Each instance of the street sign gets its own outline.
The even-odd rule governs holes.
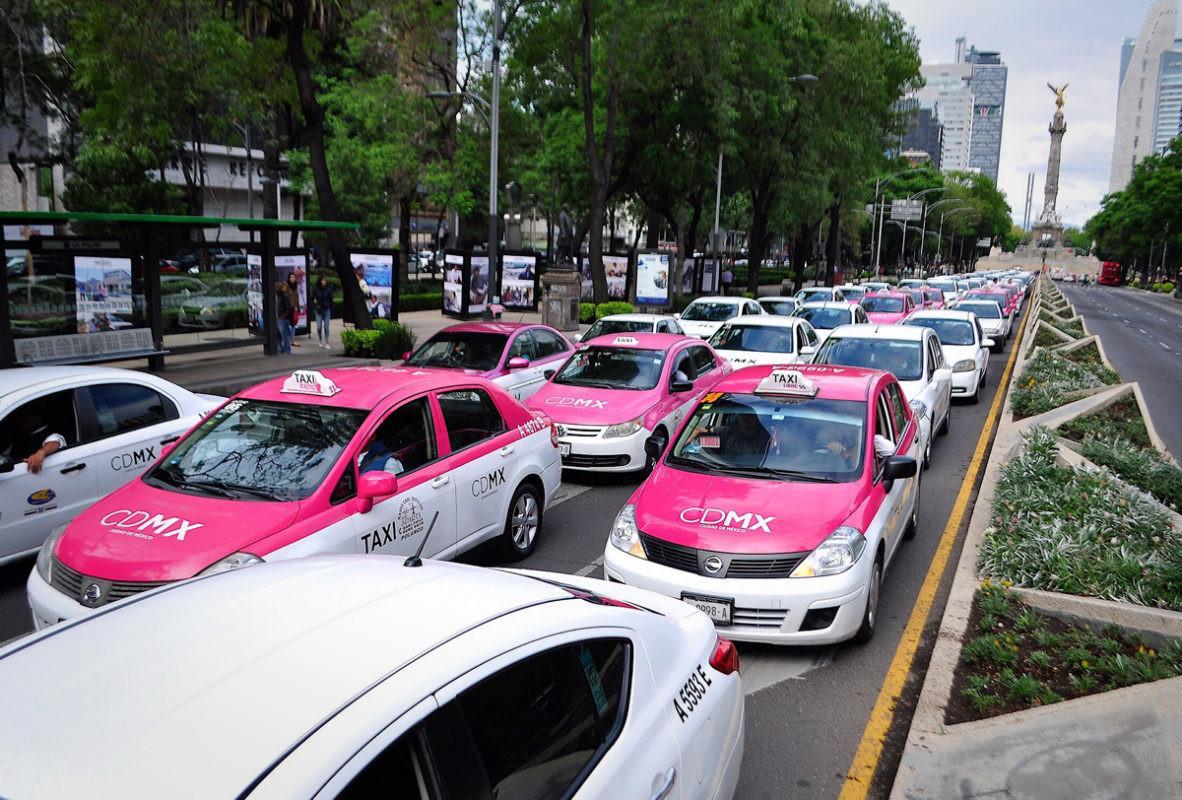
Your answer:
[[[917,221],[921,219],[923,214],[923,201],[919,200],[899,199],[891,201],[891,208],[890,217],[892,220],[907,221]]]

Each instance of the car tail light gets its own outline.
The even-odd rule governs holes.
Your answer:
[[[709,661],[710,665],[717,671],[723,674],[730,674],[739,672],[740,668],[739,654],[733,642],[718,635],[714,650]]]
[[[558,449],[559,443],[559,437],[556,423],[552,419],[550,422],[550,439],[553,447]]]

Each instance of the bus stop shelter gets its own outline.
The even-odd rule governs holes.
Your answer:
[[[182,242],[205,248],[210,244],[181,239],[188,232],[224,226],[258,234],[258,244],[232,243],[252,252],[242,270],[243,307],[250,310],[248,326],[261,337],[265,354],[274,355],[278,349],[274,286],[280,276],[276,264],[280,234],[356,230],[358,225],[339,222],[80,212],[21,212],[0,212],[0,251],[5,253],[5,277],[0,282],[0,368],[28,364],[82,363],[147,357],[150,370],[163,370],[165,354],[164,298],[161,288],[164,248]],[[60,234],[66,227],[75,224],[99,226],[115,235],[87,236]]]

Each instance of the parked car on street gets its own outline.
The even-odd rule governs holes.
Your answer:
[[[946,363],[952,366],[952,397],[966,397],[973,403],[977,403],[980,397],[980,391],[987,381],[990,350],[996,343],[986,335],[974,313],[961,310],[941,310],[937,311],[920,311],[912,315],[904,324],[930,328],[936,332]]]

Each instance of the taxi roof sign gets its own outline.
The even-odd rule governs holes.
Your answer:
[[[342,391],[335,383],[316,370],[296,370],[284,382],[280,392],[286,393],[312,395],[324,397],[331,397]]]
[[[755,390],[755,394],[773,394],[806,397],[815,397],[818,392],[818,386],[798,370],[786,369],[773,369],[758,385]]]
[[[618,345],[635,345],[639,344],[639,340],[637,338],[629,336],[618,336],[613,339],[613,344]]]

